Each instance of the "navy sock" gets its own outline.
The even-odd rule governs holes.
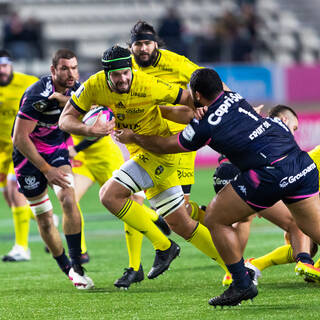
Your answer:
[[[314,262],[311,257],[309,253],[303,252],[301,253],[299,253],[296,258],[296,262],[302,261],[300,262],[304,263],[314,265]]]
[[[71,259],[71,263],[72,265],[76,264],[80,264],[81,248],[81,232],[77,234],[65,235],[68,246],[70,259]]]
[[[59,256],[54,258],[62,271],[63,271],[67,276],[71,267],[71,263],[67,256],[65,255],[65,251],[63,248],[63,253]]]
[[[239,288],[241,289],[245,289],[249,287],[251,283],[251,280],[245,267],[243,258],[240,258],[242,259],[238,262],[230,265],[226,265],[229,271],[232,275],[234,285]]]

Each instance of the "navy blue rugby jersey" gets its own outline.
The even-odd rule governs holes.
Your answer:
[[[298,152],[300,149],[296,143],[293,136],[290,131],[280,119],[264,118],[256,113],[252,107],[240,94],[233,92],[223,92],[209,107],[204,117],[200,121],[193,119],[190,123],[179,135],[179,142],[181,146],[187,150],[197,150],[203,146],[207,145],[218,152],[225,155],[228,159],[242,171],[267,165],[271,165],[284,156],[292,152]]]
[[[20,103],[20,108],[17,115],[18,118],[34,121],[37,123],[35,129],[30,135],[31,140],[35,145],[39,153],[43,155],[49,155],[59,149],[67,149],[66,140],[67,134],[59,129],[58,124],[59,119],[62,109],[59,105],[59,102],[55,99],[50,101],[48,98],[55,90],[51,76],[45,76],[28,88],[22,97]],[[65,95],[70,96],[80,87],[80,83],[76,82],[73,88],[68,89]],[[19,153],[15,147],[14,153]]]

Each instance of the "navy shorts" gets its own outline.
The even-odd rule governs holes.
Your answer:
[[[24,160],[15,166],[15,171],[16,173],[19,190],[25,197],[30,198],[35,197],[39,195],[44,192],[47,187],[48,182],[46,178],[41,171],[37,168],[24,157]],[[69,154],[67,149],[61,149],[51,154],[47,155],[41,154],[41,155],[51,166],[58,167],[65,165],[70,165],[69,158]]]
[[[316,165],[306,152],[302,151],[289,156],[271,166],[267,166],[256,169],[251,169],[240,174],[231,184],[239,196],[256,211],[260,211],[271,206],[280,200],[288,204],[296,202],[315,195],[319,193],[319,174]]]

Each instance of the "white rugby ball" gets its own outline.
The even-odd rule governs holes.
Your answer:
[[[99,106],[90,110],[90,111],[85,114],[82,120],[83,123],[89,126],[92,126],[95,122],[100,112],[102,111],[102,120],[106,122],[110,121],[113,117],[114,119],[114,115],[111,109],[107,107],[103,106]],[[93,140],[98,139],[95,137],[86,137],[87,140]]]

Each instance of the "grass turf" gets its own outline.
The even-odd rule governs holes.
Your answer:
[[[264,271],[259,286],[259,294],[253,303],[247,302],[238,307],[219,309],[214,309],[208,305],[208,299],[224,290],[221,284],[224,273],[216,263],[210,260],[185,241],[177,236],[171,236],[181,247],[181,257],[176,259],[168,272],[154,280],[145,279],[141,284],[132,285],[128,291],[121,291],[113,287],[113,283],[122,273],[128,262],[122,222],[112,217],[98,202],[98,187],[94,186],[85,196],[81,202],[86,222],[86,235],[91,261],[87,266],[88,274],[95,281],[96,289],[89,291],[76,290],[71,283],[59,270],[55,262],[44,250],[44,246],[38,234],[35,222],[31,222],[30,237],[30,246],[32,253],[31,262],[9,263],[0,263],[0,319],[193,319],[290,319],[297,318],[304,319],[320,315],[319,298],[319,285],[306,283],[294,274],[294,264],[273,267]],[[281,230],[262,219],[255,218],[245,255],[246,257],[259,256],[283,244],[283,235]],[[211,186],[211,170],[197,170],[196,175],[196,183],[192,190],[192,198],[201,204],[207,204],[213,194]],[[1,198],[0,205],[2,213],[0,219],[0,254],[6,254],[13,245],[13,229],[10,212]],[[148,240],[144,240],[142,252],[142,262],[146,274],[153,263],[154,253],[153,248]],[[54,202],[55,212],[61,215],[61,208]]]

